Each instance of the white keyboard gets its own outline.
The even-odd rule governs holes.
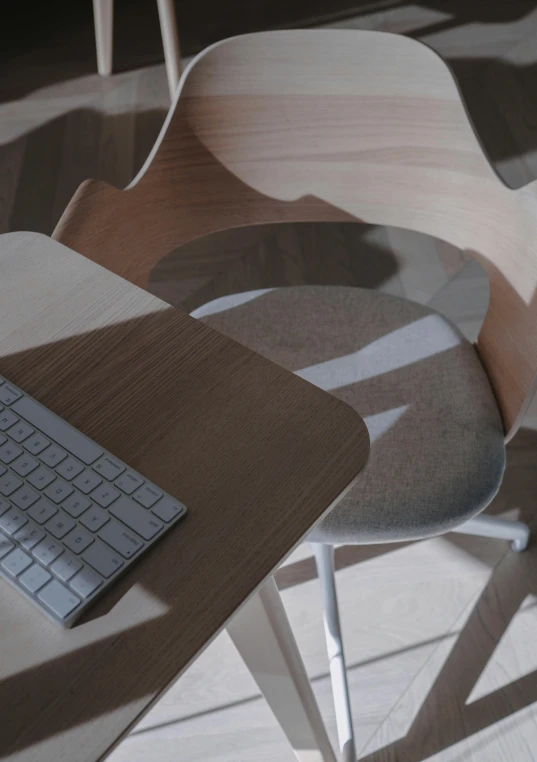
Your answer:
[[[187,512],[184,505],[164,492],[9,382],[0,377],[0,574],[54,622],[69,628],[97,597],[109,589],[115,580]]]

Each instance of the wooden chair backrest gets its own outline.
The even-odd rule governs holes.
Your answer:
[[[129,188],[121,191],[96,180],[83,183],[73,198],[54,232],[56,239],[137,284],[145,287],[151,267],[172,249],[211,232],[254,224],[296,221],[358,221],[401,227],[433,235],[471,253],[484,265],[490,281],[490,306],[476,345],[497,395],[508,437],[515,433],[537,384],[537,183],[513,192],[494,173],[473,131],[454,80],[446,64],[428,47],[404,37],[384,33],[343,30],[272,31],[234,38],[207,49],[185,70],[178,94],[150,158]]]

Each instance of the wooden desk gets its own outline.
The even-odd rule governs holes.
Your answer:
[[[78,627],[65,632],[53,626],[8,585],[0,581],[0,758],[20,762],[92,762],[102,757],[208,643],[354,480],[368,457],[368,436],[360,416],[345,404],[50,239],[37,234],[19,233],[0,236],[0,372],[75,426],[188,505],[189,517],[129,572]]]

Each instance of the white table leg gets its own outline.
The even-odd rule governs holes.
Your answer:
[[[274,580],[270,579],[260,590],[237,614],[227,628],[229,634],[292,746],[296,756],[302,762],[337,762],[282,602]]]

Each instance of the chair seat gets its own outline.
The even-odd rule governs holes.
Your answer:
[[[505,464],[504,428],[489,380],[473,347],[449,320],[427,307],[377,291],[357,288],[324,286],[304,286],[248,292],[218,299],[196,310],[193,315],[223,333],[344,400],[363,416],[371,437],[370,459],[356,484],[311,534],[311,540],[334,543],[369,543],[422,538],[450,530],[477,514],[491,501],[500,486]]]

